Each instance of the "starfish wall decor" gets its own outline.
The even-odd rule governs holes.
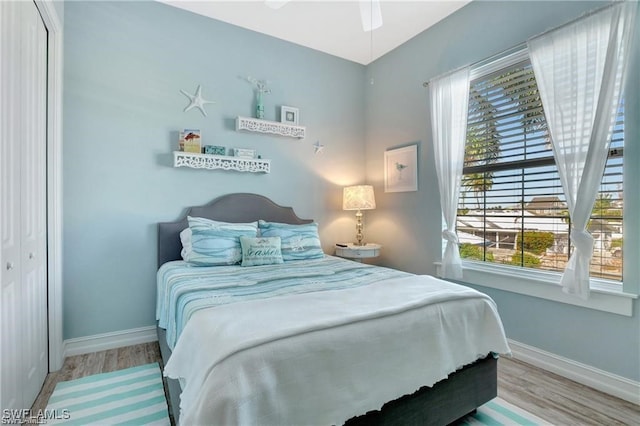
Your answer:
[[[201,85],[198,85],[196,92],[193,96],[184,90],[180,90],[181,93],[186,96],[190,100],[190,104],[185,107],[184,112],[186,112],[194,108],[198,108],[206,118],[207,114],[204,108],[204,104],[212,104],[216,102],[212,101],[209,101],[202,98],[201,89]]]

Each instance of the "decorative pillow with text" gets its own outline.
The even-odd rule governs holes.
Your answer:
[[[283,258],[281,250],[281,241],[280,237],[259,237],[255,238],[242,236],[240,239],[242,250],[242,261],[241,266],[253,266],[277,264],[283,263]]]

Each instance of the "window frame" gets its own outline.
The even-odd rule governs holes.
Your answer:
[[[463,275],[463,281],[467,283],[554,301],[627,316],[633,316],[633,302],[639,295],[624,292],[624,269],[621,282],[595,278],[590,278],[591,297],[585,300],[564,293],[560,285],[561,272],[559,272],[462,259]],[[526,43],[516,46],[506,53],[488,59],[473,67],[470,71],[470,81],[495,72],[529,59]],[[435,262],[437,276],[441,276],[441,262]],[[443,230],[447,226],[442,222]],[[623,224],[627,221],[623,218]]]

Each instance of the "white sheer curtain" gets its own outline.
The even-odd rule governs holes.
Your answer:
[[[589,272],[593,249],[593,238],[587,230],[589,220],[603,174],[616,115],[619,107],[626,59],[629,54],[629,44],[636,12],[636,3],[629,2],[617,4],[553,31],[543,34],[528,41],[528,47],[546,118],[553,145],[554,154],[571,218],[571,241],[575,247],[563,274],[561,284],[565,292],[585,299],[589,297]]]
[[[456,223],[458,202],[463,168],[466,134],[469,94],[469,67],[429,81],[432,133],[434,143],[435,161],[438,179],[442,212],[447,228],[442,232],[442,236],[447,242],[442,262],[442,277],[458,279],[462,277],[462,268],[456,232]]]

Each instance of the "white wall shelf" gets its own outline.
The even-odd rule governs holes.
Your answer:
[[[259,119],[238,116],[236,119],[236,130],[238,131],[242,130],[252,132],[272,134],[300,139],[304,138],[306,133],[306,127]]]
[[[233,170],[242,172],[263,173],[270,173],[270,160],[225,156],[174,151],[174,167],[183,167],[209,169],[214,169]]]

